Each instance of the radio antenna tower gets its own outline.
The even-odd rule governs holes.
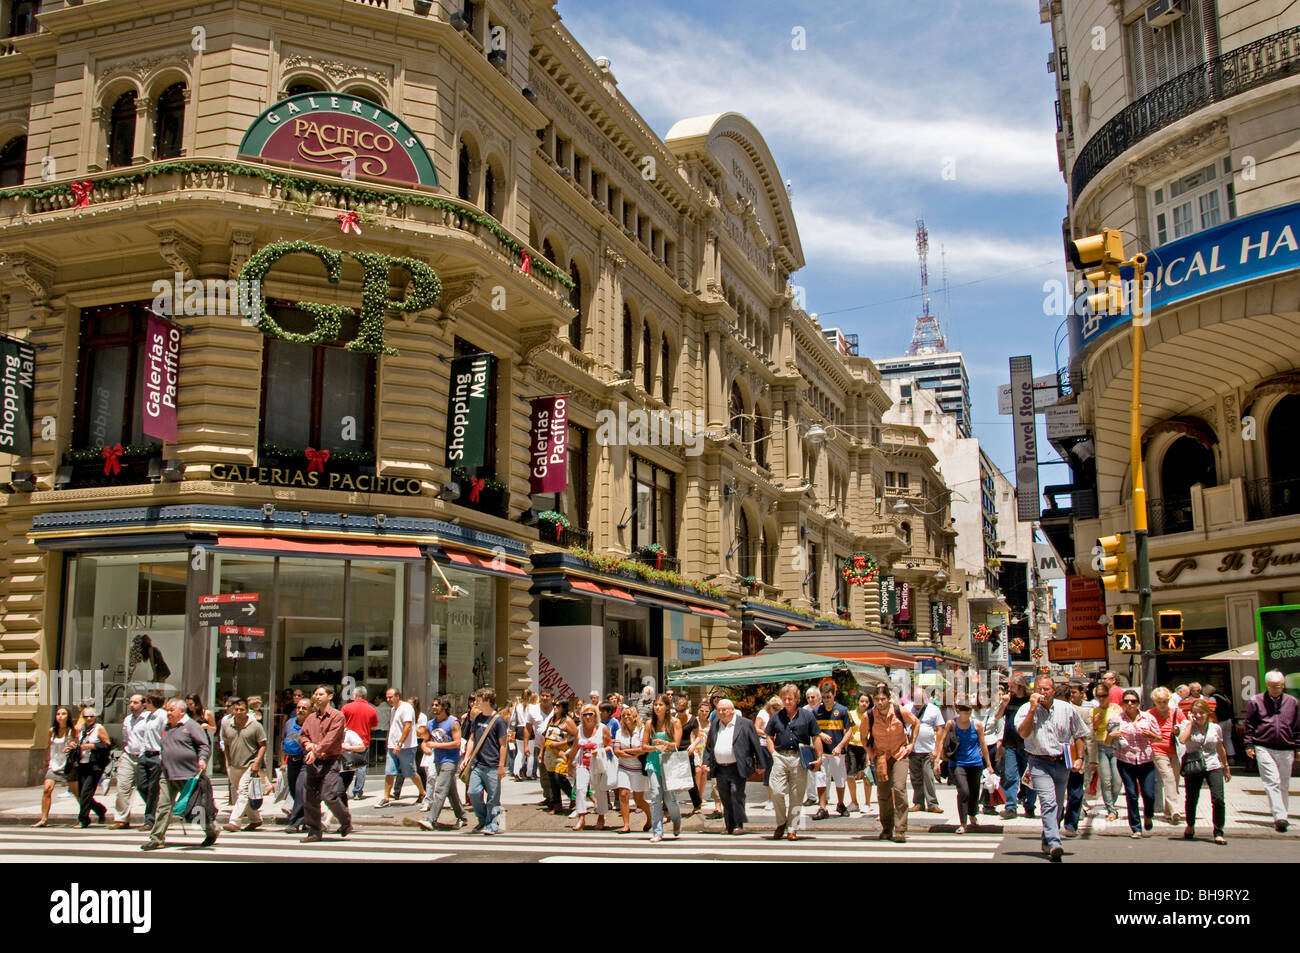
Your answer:
[[[928,282],[928,232],[922,219],[917,219],[916,244],[920,264],[922,313],[917,316],[911,343],[906,354],[910,356],[943,353],[946,349],[946,341],[937,319],[931,312],[931,305]]]

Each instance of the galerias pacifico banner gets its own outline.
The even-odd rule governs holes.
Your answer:
[[[145,395],[143,410],[143,433],[167,443],[175,443],[177,439],[177,383],[181,334],[181,329],[156,314],[148,316],[143,379]]]
[[[33,413],[33,397],[35,350],[24,342],[9,338],[0,338],[0,429],[0,452],[30,457]]]
[[[911,590],[909,582],[904,581],[898,584],[898,591],[897,614],[896,621],[900,623],[906,623],[911,621]]]
[[[484,465],[491,379],[494,355],[484,352],[452,359],[446,427],[446,442],[445,465],[449,467],[473,467]]]
[[[530,493],[535,494],[561,493],[567,489],[567,395],[553,395],[535,398],[532,403],[530,458]]]

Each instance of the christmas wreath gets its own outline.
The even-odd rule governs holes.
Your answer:
[[[985,624],[981,623],[973,630],[973,637],[979,642],[983,643],[989,640],[993,633],[992,629]]]
[[[1017,652],[1023,651],[1025,647],[1025,643],[1023,639],[1018,637],[1015,637],[1010,640],[1009,646],[1012,651]]]
[[[846,558],[842,567],[842,578],[852,585],[865,585],[876,580],[878,573],[878,563],[870,553],[857,552]]]

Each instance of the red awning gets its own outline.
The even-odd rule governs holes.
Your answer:
[[[421,559],[423,555],[417,546],[361,543],[342,541],[312,541],[270,537],[218,535],[218,546],[285,554],[299,554],[361,558]]]
[[[474,553],[460,551],[443,547],[444,551],[453,563],[474,569],[526,577],[528,573],[521,568],[503,559],[488,558]]]
[[[689,608],[691,612],[700,615],[725,619],[730,619],[728,613],[715,609],[690,605]]]
[[[873,652],[861,653],[818,652],[821,654],[842,659],[846,661],[861,662],[886,666],[912,666],[915,657],[908,653]]]
[[[636,601],[633,595],[627,591],[614,586],[574,578],[569,580],[572,588],[600,596],[634,602]]]

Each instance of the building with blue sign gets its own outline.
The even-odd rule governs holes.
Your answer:
[[[1257,689],[1253,664],[1206,661],[1204,657],[1254,640],[1254,610],[1300,599],[1300,484],[1300,155],[1300,17],[1282,0],[1194,0],[1152,8],[1150,3],[1088,0],[1067,5],[1051,0],[1040,5],[1042,22],[1051,24],[1053,51],[1047,64],[1058,80],[1057,145],[1068,194],[1067,241],[1115,227],[1123,232],[1126,256],[1146,252],[1149,282],[1142,359],[1140,429],[1148,512],[1154,608],[1183,610],[1186,651],[1159,657],[1158,683],[1212,682],[1240,703]],[[1070,482],[1045,489],[1044,529],[1080,575],[1093,575],[1088,555],[1098,536],[1131,532],[1130,408],[1133,365],[1129,315],[1097,316],[1080,309],[1070,315],[1070,378],[1084,433],[1052,441],[1073,467]],[[1116,669],[1124,682],[1138,680],[1138,657],[1115,653],[1091,663]],[[1136,592],[1107,593],[1107,612],[1137,603]]]

